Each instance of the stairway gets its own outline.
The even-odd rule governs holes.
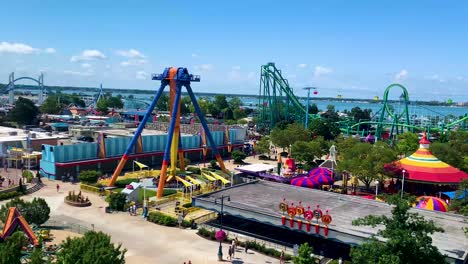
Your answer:
[[[31,194],[41,189],[44,185],[43,183],[36,183],[35,185],[30,188],[28,188],[26,192],[27,194]]]

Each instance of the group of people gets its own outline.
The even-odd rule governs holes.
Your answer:
[[[228,259],[231,260],[235,257],[235,254],[237,246],[237,238],[234,240],[232,240],[232,244],[229,246],[228,253]]]
[[[133,216],[137,215],[136,210],[137,212],[137,208],[136,204],[132,204],[134,205],[130,205],[128,209],[129,214],[132,216]]]

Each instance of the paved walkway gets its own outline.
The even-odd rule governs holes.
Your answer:
[[[45,187],[31,195],[24,196],[26,200],[36,197],[41,197],[45,199],[51,208],[51,220],[63,221],[68,224],[75,223],[91,228],[92,224],[96,230],[100,230],[111,235],[114,242],[120,243],[129,250],[126,255],[127,263],[143,264],[148,263],[185,263],[190,259],[193,264],[204,263],[218,263],[217,259],[218,243],[201,238],[196,234],[196,230],[183,230],[175,228],[161,226],[145,221],[140,216],[130,216],[126,213],[105,214],[104,207],[108,204],[96,195],[86,193],[93,204],[91,207],[81,208],[72,207],[64,204],[63,199],[71,189],[79,192],[79,185],[45,180]],[[278,263],[280,261],[254,252],[244,253],[240,249],[232,263],[256,263]],[[226,258],[228,246],[227,244],[223,246],[224,257]],[[58,194],[55,187],[58,182],[60,186],[60,191]]]

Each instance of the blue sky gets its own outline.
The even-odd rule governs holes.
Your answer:
[[[150,73],[161,72],[165,66],[186,66],[191,73],[202,75],[202,82],[192,86],[196,91],[258,94],[260,66],[268,62],[275,62],[299,95],[305,95],[304,86],[318,86],[320,96],[371,98],[376,95],[382,96],[384,89],[393,82],[400,82],[408,88],[411,99],[468,101],[468,2],[435,1],[182,1],[9,1],[0,3],[4,8],[0,16],[0,83],[8,82],[8,73],[15,71],[17,75],[35,76],[44,71],[46,85],[97,86],[101,83],[106,87],[144,89],[156,88],[159,84],[149,79]]]

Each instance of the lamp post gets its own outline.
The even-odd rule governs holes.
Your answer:
[[[317,88],[313,87],[306,87],[302,89],[309,91],[307,93],[306,109],[305,126],[306,130],[308,127],[309,110],[309,102],[310,94],[310,90],[313,89],[315,90]]]
[[[402,185],[401,194],[401,198],[403,198],[404,191],[404,187],[405,173],[406,172],[403,168],[402,173]]]
[[[224,195],[220,197],[215,199],[214,201],[216,205],[219,199],[221,201],[220,220],[220,229],[217,233],[219,232],[220,236],[218,237],[219,236],[215,237],[219,240],[218,259],[218,260],[222,261],[223,254],[222,251],[222,242],[225,238],[225,234],[223,230],[223,214],[224,200],[226,197],[229,202],[230,200],[230,196],[224,196]]]
[[[377,199],[378,192],[378,188],[379,182],[377,179],[375,182],[376,189],[375,194],[375,195]]]

